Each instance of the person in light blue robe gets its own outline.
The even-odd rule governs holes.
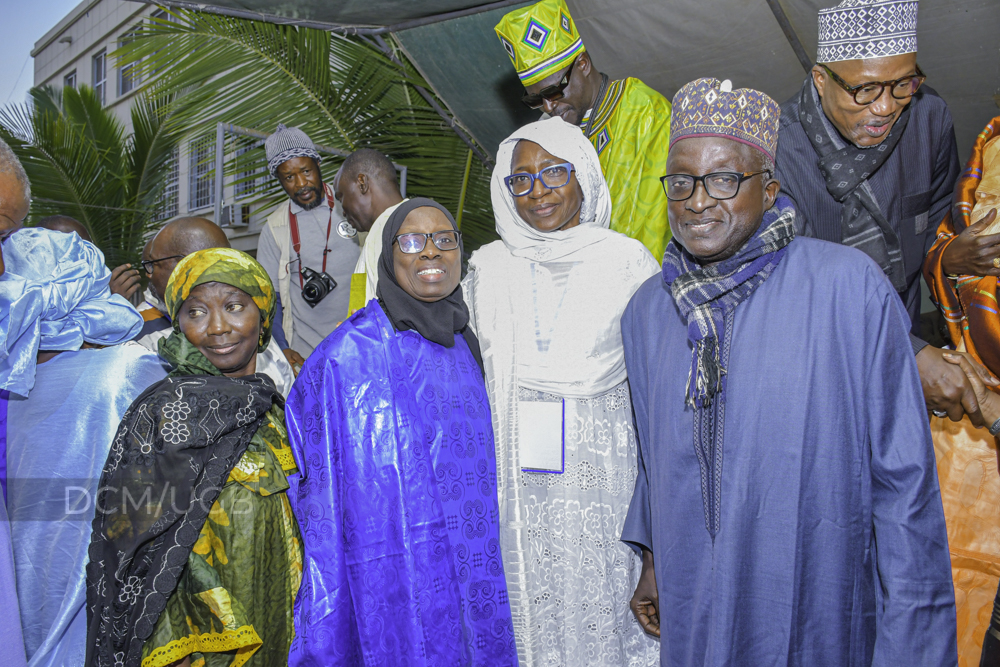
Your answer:
[[[795,208],[771,176],[778,105],[755,90],[735,90],[705,78],[682,88],[673,106],[687,111],[674,118],[665,181],[673,239],[664,258],[663,274],[649,279],[634,295],[621,322],[640,450],[639,474],[622,538],[644,557],[644,568],[631,606],[645,629],[661,637],[662,666],[785,665],[792,666],[957,665],[956,619],[945,523],[924,401],[908,335],[908,315],[878,265],[856,249],[794,235]],[[737,129],[712,121],[737,117]],[[759,126],[757,136],[739,129]]]
[[[6,466],[5,490],[12,537],[17,590],[25,650],[30,667],[83,665],[86,646],[85,569],[98,483],[114,434],[128,406],[146,387],[165,377],[166,371],[158,357],[129,340],[142,328],[142,318],[128,302],[109,291],[110,273],[98,248],[74,235],[32,227],[18,231],[3,242],[2,251],[6,271],[0,279],[0,411],[6,411],[6,427],[0,434],[0,446]]]
[[[26,667],[26,659],[16,589],[12,546],[10,528],[4,502],[0,502],[0,600],[4,601],[0,609],[0,663],[8,667]]]
[[[304,547],[303,581],[295,606],[295,634],[289,665],[353,666],[357,665],[514,667],[517,657],[500,547],[494,446],[491,417],[477,340],[467,327],[468,317],[460,286],[461,238],[449,212],[432,200],[416,198],[400,204],[383,229],[377,297],[337,328],[309,357],[288,398],[285,420],[300,474],[290,475],[288,495],[301,528]]]

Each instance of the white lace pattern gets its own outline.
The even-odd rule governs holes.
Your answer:
[[[520,479],[526,512],[528,553],[527,574],[528,599],[539,642],[532,663],[550,666],[651,666],[659,664],[659,643],[644,634],[632,614],[628,604],[642,568],[640,559],[620,539],[637,472],[637,446],[632,425],[631,404],[626,382],[603,395],[589,400],[566,400],[566,468],[563,474],[521,472]],[[559,400],[553,395],[520,388],[517,395],[520,400]]]

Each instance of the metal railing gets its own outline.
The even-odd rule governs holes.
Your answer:
[[[221,225],[224,202],[224,177],[225,135],[229,134],[266,140],[270,134],[228,123],[218,122],[216,130],[215,163],[215,222]],[[407,167],[393,162],[393,166],[399,174],[401,195],[405,199],[407,184]],[[318,152],[346,158],[351,153],[335,148],[316,144],[315,146]]]

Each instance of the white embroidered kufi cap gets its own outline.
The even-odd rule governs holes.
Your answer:
[[[845,0],[835,7],[820,10],[818,14],[818,38],[817,63],[828,63],[848,60],[876,58],[917,52],[917,40],[916,36],[918,0]]]

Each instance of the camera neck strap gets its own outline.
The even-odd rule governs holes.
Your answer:
[[[298,224],[296,215],[292,209],[290,202],[289,207],[289,221],[290,231],[293,249],[297,256],[298,272],[300,283],[300,289],[304,284],[302,273],[302,263],[300,254],[301,244]],[[332,215],[334,208],[334,200],[331,189],[328,185],[324,183],[324,189],[330,211],[322,262],[322,272],[326,273],[327,256],[330,251],[329,246],[329,240],[332,227]]]

